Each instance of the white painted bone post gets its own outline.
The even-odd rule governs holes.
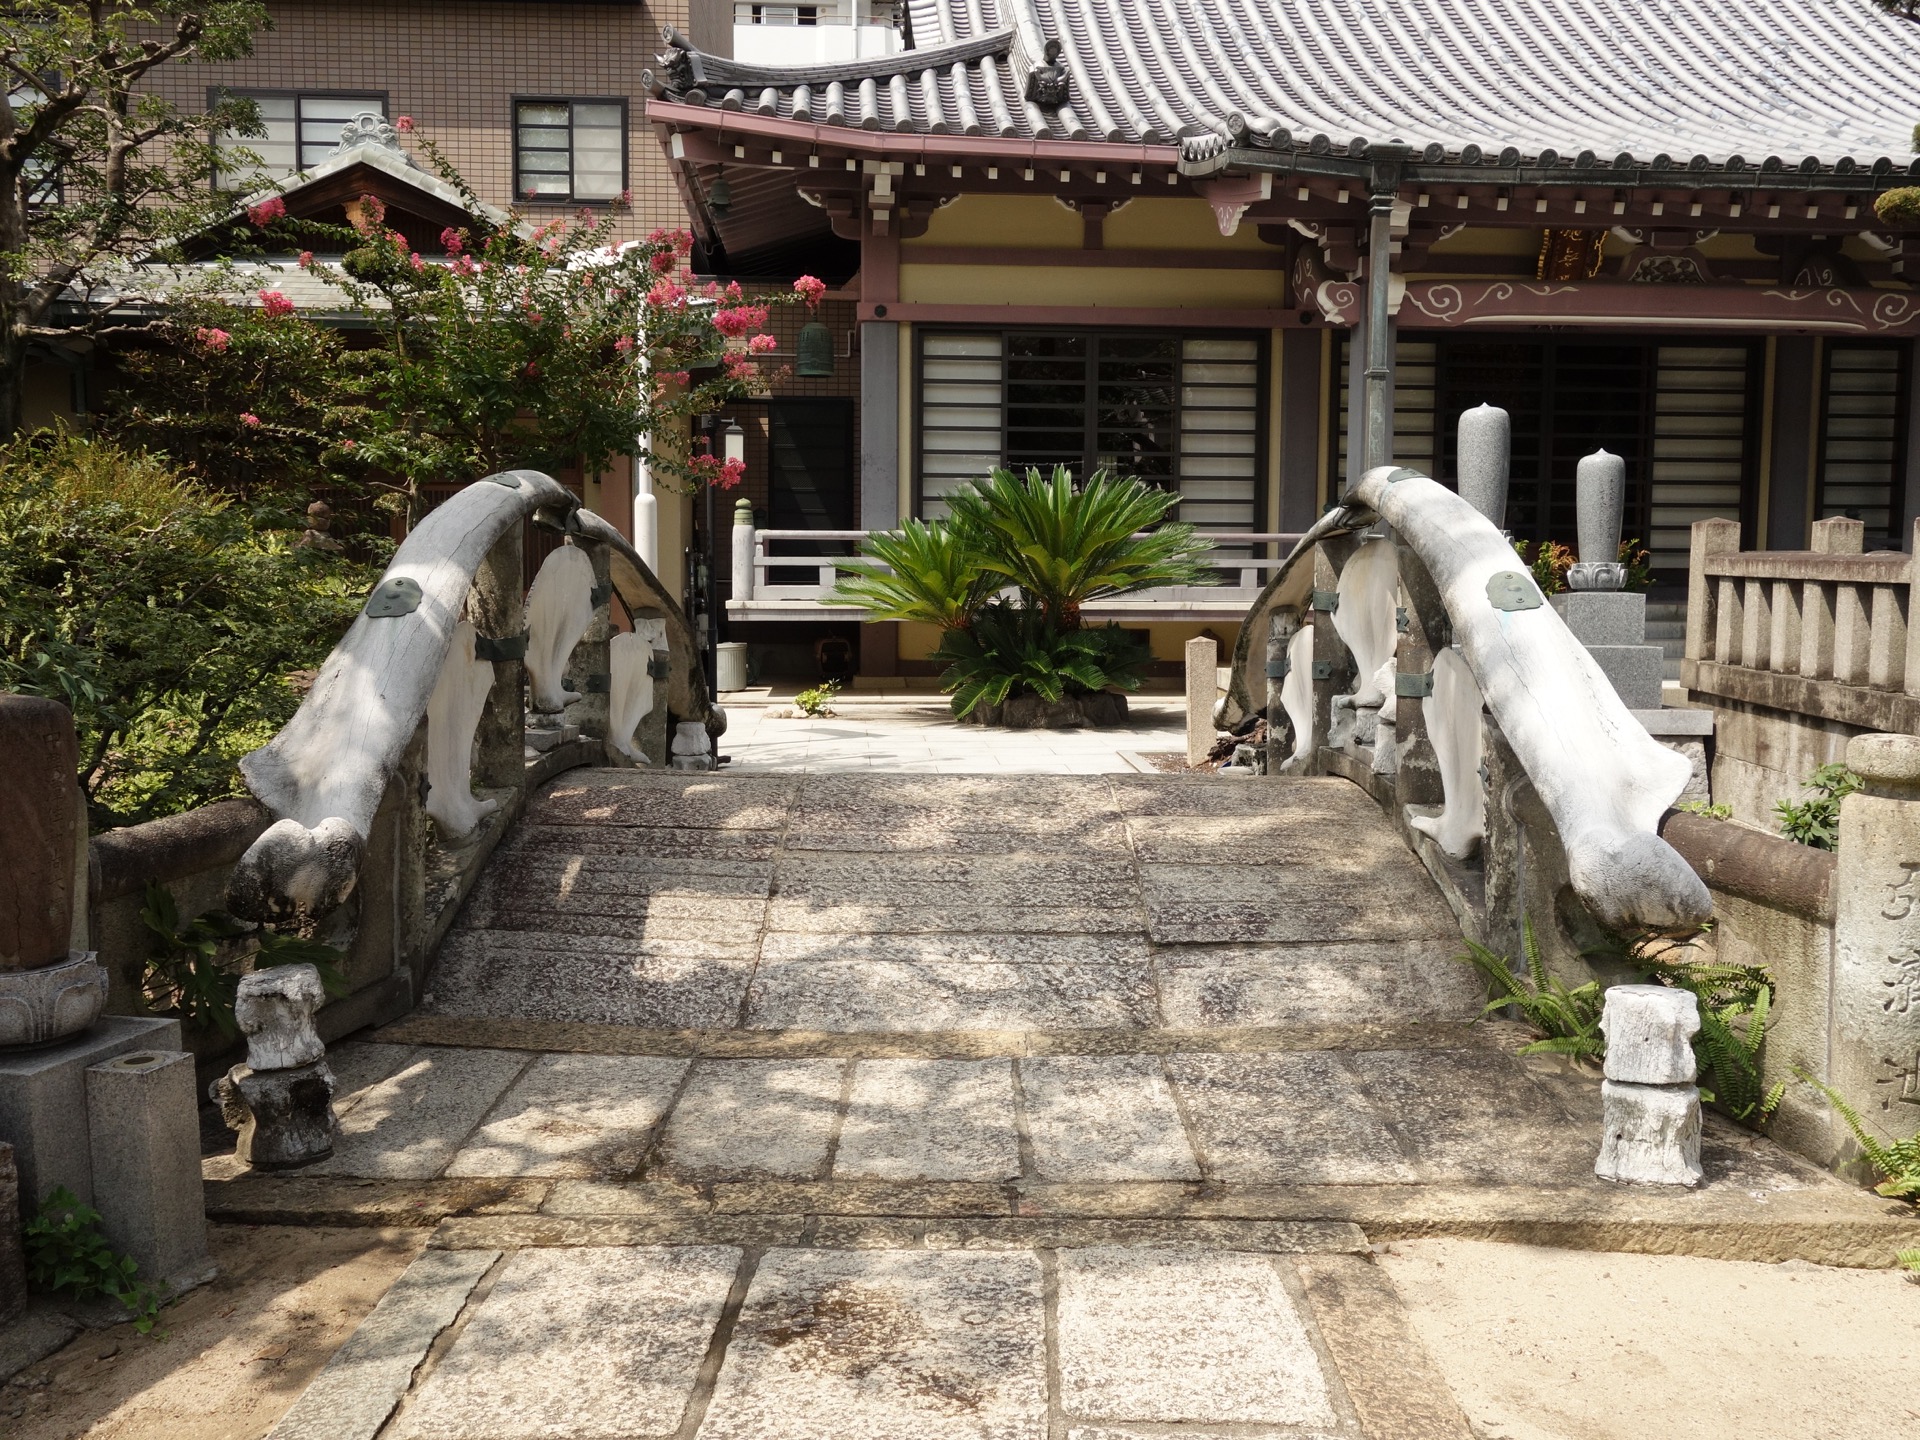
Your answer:
[[[476,800],[472,793],[471,775],[474,738],[495,680],[494,664],[476,658],[476,630],[470,621],[463,619],[459,623],[427,708],[427,767],[429,788],[425,809],[445,840],[459,840],[471,834],[483,818],[499,808],[496,800]]]
[[[593,620],[593,566],[584,552],[569,543],[555,551],[544,561],[529,590],[526,605],[528,647],[525,661],[531,688],[531,709],[541,713],[558,713],[580,695],[564,687],[565,666],[574,648]]]

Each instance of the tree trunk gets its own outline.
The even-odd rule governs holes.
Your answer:
[[[7,322],[12,318],[5,313],[7,307],[0,305],[0,440],[10,439],[22,428],[24,417],[24,394],[28,339],[23,327]]]

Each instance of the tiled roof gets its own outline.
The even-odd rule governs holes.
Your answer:
[[[914,49],[873,60],[815,67],[753,67],[694,51],[674,35],[654,83],[669,99],[857,130],[1184,145],[1195,154],[1226,142],[1358,157],[1369,143],[1403,140],[1426,162],[1537,163],[1544,154],[1599,164],[1664,155],[1719,170],[1730,160],[1863,169],[1882,159],[1904,170],[1920,108],[1920,25],[1877,12],[1868,0],[907,0]],[[1055,39],[1068,81],[1066,102],[1053,109],[1028,100],[1029,80]]]

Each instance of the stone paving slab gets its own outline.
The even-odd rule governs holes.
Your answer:
[[[1356,1256],[1305,1255],[1295,1264],[1324,1340],[1366,1433],[1402,1440],[1473,1440],[1472,1432],[1442,1373],[1418,1339],[1391,1280],[1374,1263]]]
[[[542,890],[552,895],[570,895],[576,892],[600,892],[660,898],[679,897],[764,898],[773,876],[773,860],[682,859],[677,862],[650,858],[638,865],[630,855],[585,853],[561,843],[536,850],[516,850],[510,866],[488,878],[496,883],[510,880],[519,897],[537,899]]]
[[[656,1170],[669,1176],[706,1178],[751,1174],[804,1178],[823,1176],[837,1134],[847,1062],[825,1059],[699,1061],[661,1138]]]
[[[1288,897],[1234,901],[1186,900],[1170,887],[1148,897],[1146,930],[1151,940],[1160,945],[1178,945],[1251,942],[1306,944],[1333,941],[1429,938],[1446,932],[1440,929],[1448,914],[1436,896],[1430,906],[1413,897],[1386,890],[1337,899],[1303,886]]]
[[[485,1113],[530,1062],[528,1054],[510,1051],[434,1049],[417,1050],[405,1066],[362,1092],[340,1117],[332,1158],[304,1168],[304,1174],[420,1179],[438,1176]]]
[[[821,903],[775,896],[766,909],[768,930],[834,934],[975,933],[992,930],[1014,933],[1083,935],[1139,933],[1143,927],[1143,914],[1136,904],[1108,907],[1069,905],[1012,906],[970,903],[960,898],[944,904],[896,905],[881,903]]]
[[[1007,856],[1071,855],[1076,857],[1099,854],[1121,856],[1130,854],[1128,826],[1115,817],[1060,818],[1051,828],[1013,831],[975,829],[968,823],[956,823],[960,817],[915,814],[884,830],[867,823],[823,825],[808,819],[797,820],[783,835],[780,848],[788,855],[860,853]]]
[[[394,1423],[390,1440],[534,1440],[540,1437],[669,1437],[678,1430],[694,1390],[702,1359],[739,1265],[740,1251],[727,1247],[527,1249],[512,1255],[488,1295]]]
[[[964,934],[837,934],[814,932],[769,932],[759,950],[763,965],[802,961],[893,962],[912,964],[1005,964],[1118,965],[1145,968],[1153,954],[1143,934],[1074,935],[986,933]]]
[[[798,788],[798,780],[785,777],[688,776],[621,770],[586,770],[569,772],[529,799],[525,819],[536,824],[632,825],[656,829],[780,830]]]
[[[1469,980],[1464,997],[1452,986],[1443,1000],[1430,976],[1437,970],[1466,969],[1451,962],[1457,938],[1386,942],[1363,941],[1317,945],[1253,945],[1161,948],[1154,959],[1162,1011],[1168,1025],[1185,1028],[1252,1025],[1269,1026],[1371,1017],[1473,1019],[1484,1005],[1483,992]]]
[[[700,1440],[982,1440],[1043,1440],[1048,1431],[1041,1265],[1032,1253],[786,1251],[770,1251],[754,1276],[700,1433]]]
[[[1201,1177],[1176,1101],[1157,1056],[1073,1057],[1023,1059],[1018,1066],[1036,1177],[1043,1181],[1198,1181]]]
[[[805,960],[761,963],[748,992],[746,1018],[748,1028],[852,1033],[915,1031],[1050,1031],[1112,1027],[1144,1027],[1156,1024],[1152,973],[1145,965],[1077,965]]]
[[[766,905],[762,895],[729,896],[676,889],[670,892],[629,894],[602,888],[563,885],[536,877],[519,875],[508,871],[484,878],[467,906],[467,927],[530,928],[522,917],[548,915],[563,917],[561,925],[535,928],[577,929],[592,933],[673,933],[694,936],[724,932],[749,933],[760,924]],[[692,922],[666,930],[655,922]],[[617,922],[610,928],[602,928],[605,921]]]
[[[1337,1053],[1250,1055],[1178,1055],[1167,1058],[1168,1072],[1184,1101],[1210,1177],[1228,1183],[1287,1184],[1394,1184],[1417,1180],[1417,1171],[1382,1115],[1369,1102]]]
[[[1358,786],[1333,777],[1300,777],[1243,779],[1217,776],[1110,775],[1104,780],[1115,806],[1127,816],[1251,817],[1270,820],[1275,814],[1292,812],[1308,820],[1340,817],[1372,829],[1384,825],[1379,808]]]
[[[420,1056],[415,1046],[348,1041],[328,1047],[326,1061],[335,1078],[334,1108],[337,1116],[346,1113],[366,1097],[374,1086],[414,1062]]]
[[[1057,1259],[1061,1409],[1075,1420],[1334,1425],[1340,1418],[1309,1331],[1272,1257],[1191,1250],[1084,1249],[1061,1251]]]
[[[456,1017],[508,1017],[653,1028],[734,1027],[755,966],[750,953],[732,957],[691,955],[675,941],[647,936],[606,949],[550,931],[454,932],[444,943],[421,1008],[428,1013]]]
[[[539,1058],[501,1099],[447,1168],[447,1176],[583,1177],[625,1175],[640,1168],[655,1129],[673,1101],[689,1062],[663,1058],[583,1055],[552,1055]]]
[[[863,1060],[855,1062],[849,1104],[832,1170],[835,1179],[992,1181],[1017,1178],[1021,1172],[1019,1138],[1015,1119],[1012,1065],[1006,1061]]]
[[[425,1251],[410,1265],[272,1430],[267,1440],[373,1440],[407,1392],[434,1342],[456,1319],[475,1286],[500,1258],[499,1250]]]
[[[1433,1181],[1475,1181],[1498,1184],[1570,1182],[1591,1176],[1592,1162],[1585,1145],[1568,1144],[1570,1136],[1597,1136],[1598,1127],[1579,1127],[1514,1057],[1496,1053],[1384,1051],[1355,1054],[1343,1058],[1379,1113],[1390,1115],[1397,1130],[1411,1142],[1421,1178]]]
[[[649,869],[659,866],[702,867],[723,862],[769,862],[782,842],[779,830],[727,830],[582,823],[578,824],[541,824],[524,820],[513,828],[497,854],[535,855],[560,851],[593,856],[619,856],[646,861]]]

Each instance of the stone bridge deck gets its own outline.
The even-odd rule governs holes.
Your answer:
[[[440,1222],[430,1249],[275,1433],[283,1438],[660,1436],[686,1440],[1145,1440],[1149,1437],[1464,1437],[1466,1427],[1366,1254],[1368,1241],[1424,1232],[1839,1260],[1887,1244],[1881,1208],[1756,1138],[1710,1119],[1701,1193],[1630,1193],[1593,1180],[1599,1087],[1561,1065],[1516,1059],[1514,1027],[1473,1021],[1482,993],[1438,892],[1369,799],[1343,781],[1083,776],[689,776],[594,770],[567,775],[535,799],[446,942],[420,1010],[367,1041],[336,1048],[342,1130],[334,1158],[293,1176],[215,1178],[212,1209],[231,1218]]]

